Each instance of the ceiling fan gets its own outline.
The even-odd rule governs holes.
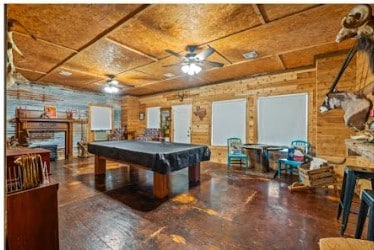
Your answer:
[[[108,75],[107,74],[108,78],[105,83],[104,86],[103,90],[108,93],[113,94],[118,93],[121,89],[126,88],[131,88],[135,86],[129,84],[121,83],[117,80],[116,80],[114,75]]]
[[[167,49],[165,51],[170,54],[177,57],[182,59],[183,60],[179,63],[175,64],[163,65],[163,67],[168,67],[172,66],[181,65],[182,67],[182,71],[190,75],[198,74],[201,70],[203,65],[208,65],[214,67],[223,67],[224,65],[223,63],[205,60],[207,58],[215,52],[214,48],[210,47],[198,53],[196,51],[199,47],[195,45],[187,45],[186,48],[187,54],[183,56],[171,50]]]

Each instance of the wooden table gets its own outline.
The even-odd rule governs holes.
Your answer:
[[[270,171],[269,162],[269,151],[278,151],[284,149],[284,147],[268,145],[266,144],[244,144],[241,148],[245,151],[249,158],[251,163],[251,167],[256,168],[254,167],[258,164],[260,165],[263,172],[268,172]]]

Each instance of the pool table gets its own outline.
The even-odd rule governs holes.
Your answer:
[[[169,173],[188,167],[189,171],[189,180],[190,184],[198,184],[200,181],[200,162],[210,160],[210,151],[208,147],[204,145],[187,144],[152,141],[126,140],[122,141],[115,141],[93,142],[88,144],[88,152],[95,155],[95,175],[105,174],[106,170],[106,160],[114,161],[128,164],[132,167],[138,167],[153,171],[153,194],[155,198],[165,198],[169,193]]]

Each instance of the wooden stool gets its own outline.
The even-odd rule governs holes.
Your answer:
[[[367,240],[374,240],[374,210],[373,212],[374,206],[374,191],[365,189],[362,193],[361,197],[361,201],[357,222],[355,234],[355,238],[360,239],[362,234],[363,229],[368,211],[370,208],[369,216],[369,220],[367,234]]]
[[[321,238],[319,242],[320,250],[364,250],[362,249],[373,250],[374,248],[374,242],[370,241],[356,239],[339,237],[333,237],[329,238]]]
[[[345,168],[344,174],[341,192],[337,219],[339,219],[342,211],[343,212],[341,230],[340,235],[344,235],[347,224],[350,211],[352,199],[354,195],[354,192],[357,179],[367,179],[371,180],[373,187],[374,185],[374,169],[349,166]]]

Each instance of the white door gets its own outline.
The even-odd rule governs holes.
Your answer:
[[[190,134],[191,130],[191,119],[192,107],[191,103],[186,105],[178,105],[172,106],[173,122],[174,125],[173,130],[173,142],[186,143],[191,143],[191,138]]]

